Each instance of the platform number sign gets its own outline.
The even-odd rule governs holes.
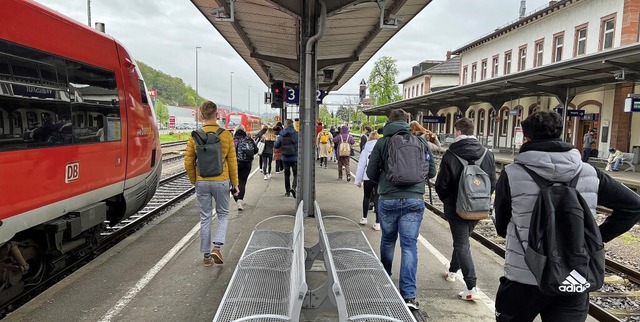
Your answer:
[[[299,88],[297,87],[292,88],[287,86],[286,91],[286,103],[291,104],[300,104],[299,99],[300,98],[299,93]],[[316,102],[318,103],[322,103],[323,99],[326,94],[326,91],[322,90],[316,90]]]
[[[76,181],[79,179],[80,169],[80,165],[78,161],[73,162],[67,163],[65,173],[65,183],[68,183]]]

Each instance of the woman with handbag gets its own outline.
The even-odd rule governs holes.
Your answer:
[[[267,180],[271,178],[271,168],[272,160],[274,152],[274,144],[276,140],[276,136],[274,130],[271,128],[269,128],[262,138],[261,142],[263,146],[261,155],[263,168],[264,180]]]

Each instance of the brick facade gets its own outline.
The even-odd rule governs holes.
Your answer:
[[[634,87],[633,83],[624,83],[622,84],[616,84],[615,89],[613,108],[611,139],[610,141],[612,146],[624,152],[630,152],[630,141],[631,113],[623,111],[624,101],[628,94],[632,93]]]
[[[640,1],[636,0],[625,0],[624,4],[622,26],[622,30],[621,41],[620,45],[622,46],[638,42],[639,34],[640,5]]]

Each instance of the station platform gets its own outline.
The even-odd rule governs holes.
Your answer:
[[[61,281],[6,317],[7,321],[212,321],[239,259],[255,225],[263,219],[276,215],[294,215],[296,199],[284,196],[283,174],[274,174],[270,180],[264,180],[255,162],[247,187],[245,211],[238,211],[232,201],[226,243],[222,249],[225,264],[204,268],[199,250],[199,216],[195,198],[191,197]],[[430,321],[456,322],[465,321],[494,321],[494,300],[502,270],[503,259],[471,239],[472,252],[478,276],[478,287],[481,292],[480,300],[464,301],[457,299],[457,293],[465,288],[461,279],[453,283],[445,281],[443,277],[453,247],[447,222],[425,210],[418,243],[419,263],[417,281],[417,297],[422,311],[428,315]],[[357,222],[361,218],[362,191],[351,182],[337,181],[337,164],[330,162],[328,169],[317,168],[316,175],[317,200],[324,216],[341,215]],[[302,309],[301,321],[337,321],[337,312],[327,300],[319,309]],[[372,229],[375,218],[374,212],[369,212],[369,224],[361,226],[374,250],[379,254],[380,232]],[[316,243],[318,236],[315,218],[305,218],[305,246],[311,246]],[[309,290],[318,287],[324,280],[322,265],[315,265],[307,275]],[[392,278],[397,286],[400,260],[400,248],[397,244]],[[352,161],[351,168],[354,173],[357,165]]]

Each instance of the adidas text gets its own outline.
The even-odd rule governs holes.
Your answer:
[[[583,276],[573,269],[563,282],[563,285],[560,285],[558,288],[560,292],[571,293],[581,293],[586,292],[591,285]]]

